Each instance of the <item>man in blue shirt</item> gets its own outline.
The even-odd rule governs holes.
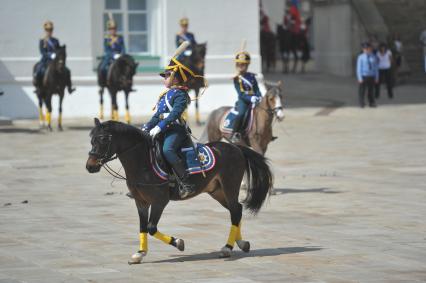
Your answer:
[[[365,106],[365,92],[367,89],[369,106],[372,107],[376,107],[375,99],[373,94],[375,85],[378,83],[379,79],[378,65],[376,56],[373,54],[371,44],[366,42],[362,44],[363,52],[358,56],[357,61],[356,72],[357,78],[359,85],[359,101],[361,109]]]

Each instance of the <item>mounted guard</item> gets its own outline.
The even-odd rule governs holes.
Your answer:
[[[35,65],[33,75],[33,85],[37,87],[42,85],[43,81],[44,75],[46,71],[48,63],[55,59],[57,54],[55,53],[60,46],[59,40],[53,36],[54,25],[52,21],[46,21],[43,26],[45,32],[45,36],[39,40],[39,50],[42,57],[39,62]],[[66,66],[65,71],[66,83],[68,90],[70,94],[75,90],[72,86],[71,77],[71,72]]]
[[[238,95],[238,99],[236,103],[235,108],[237,116],[235,120],[231,137],[231,142],[236,143],[241,140],[241,128],[244,123],[244,118],[247,117],[247,111],[253,108],[260,102],[262,95],[259,89],[255,74],[248,72],[248,68],[251,60],[250,55],[245,49],[245,42],[243,42],[241,50],[237,53],[235,59],[237,74],[233,79],[235,88]]]
[[[186,49],[190,43],[185,41],[178,48],[164,72],[160,74],[164,79],[164,83],[167,89],[159,96],[158,101],[154,109],[156,112],[149,122],[143,125],[142,129],[147,132],[153,139],[159,135],[164,139],[163,146],[163,155],[172,168],[179,184],[179,193],[182,198],[192,194],[194,190],[193,184],[188,183],[189,176],[186,170],[185,162],[179,155],[179,151],[184,147],[192,147],[192,141],[190,137],[190,130],[186,123],[186,112],[187,108],[190,103],[190,98],[188,94],[188,84],[193,80],[204,80],[203,76],[196,74],[188,67],[184,65],[177,59]]]
[[[109,68],[113,62],[126,53],[125,48],[124,40],[122,36],[117,34],[117,25],[113,18],[111,14],[109,14],[109,19],[107,23],[108,35],[105,36],[104,41],[104,55],[102,60],[100,66],[101,73],[105,81],[108,81],[108,74]]]
[[[176,47],[178,48],[182,43],[186,41],[190,43],[186,50],[182,53],[181,57],[182,56],[190,57],[192,53],[193,49],[193,48],[197,43],[194,34],[188,31],[189,21],[189,19],[185,17],[182,17],[179,22],[180,24],[181,30],[176,36]]]

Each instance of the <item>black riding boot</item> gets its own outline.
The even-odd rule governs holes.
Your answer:
[[[240,126],[243,118],[237,117],[234,122],[233,129],[231,137],[231,142],[233,143],[237,143],[241,140],[241,136],[239,132]]]
[[[190,195],[195,192],[194,184],[190,184],[186,181],[188,181],[189,175],[186,171],[185,165],[184,164],[182,160],[180,160],[180,161],[173,164],[171,164],[178,180],[177,180],[179,184],[179,194],[181,198],[184,198]]]

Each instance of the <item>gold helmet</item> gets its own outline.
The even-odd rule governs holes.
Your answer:
[[[181,26],[188,26],[189,22],[189,19],[186,17],[182,17],[184,18],[181,18],[179,22]]]
[[[53,30],[54,26],[52,21],[46,21],[43,25],[44,29],[47,30]]]
[[[235,63],[239,63],[250,64],[250,59],[251,61],[250,54],[248,52],[244,51],[241,51],[237,53],[235,59]]]
[[[108,31],[110,29],[116,29],[117,27],[116,22],[112,19],[111,19],[107,21],[107,27]]]

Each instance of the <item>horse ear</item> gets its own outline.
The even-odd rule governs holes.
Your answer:
[[[98,118],[94,118],[94,123],[96,127],[100,126],[101,124],[100,120]]]

